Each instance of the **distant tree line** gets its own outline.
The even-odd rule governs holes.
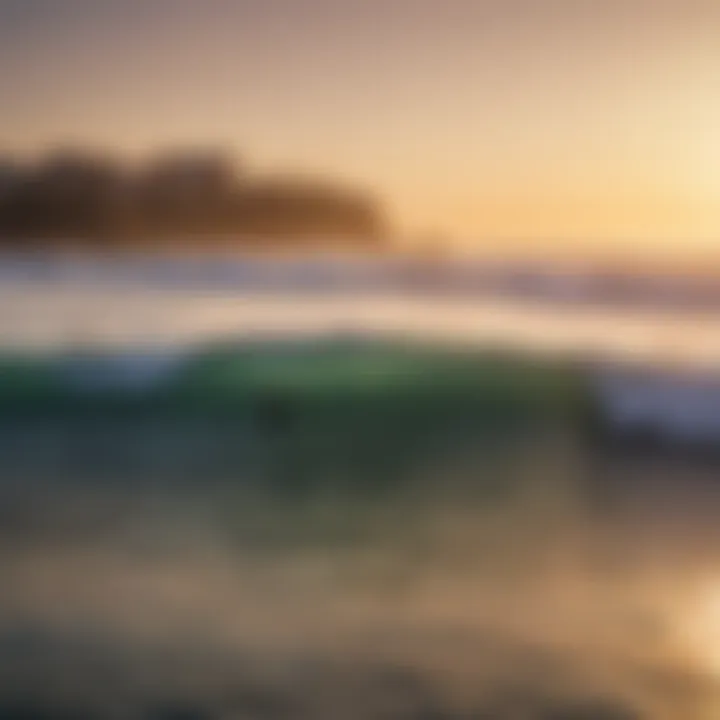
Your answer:
[[[376,200],[363,192],[331,181],[292,176],[253,177],[242,172],[236,163],[223,153],[182,151],[154,157],[138,166],[130,167],[110,157],[87,151],[71,150],[49,154],[33,164],[0,159],[0,244],[7,245],[75,241],[109,244],[140,240],[151,242],[198,236],[227,236],[248,241],[301,243],[324,238],[364,245],[377,243],[386,230],[383,213]]]

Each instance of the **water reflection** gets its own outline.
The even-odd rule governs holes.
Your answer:
[[[472,423],[453,406],[438,413],[392,414],[349,412],[345,421],[328,414],[313,432],[308,423],[272,403],[233,417],[76,418],[74,423],[5,415],[0,430],[0,587],[0,717],[443,718],[614,720],[628,719],[715,720],[720,712],[716,567],[720,542],[715,520],[720,504],[716,465],[684,457],[588,446],[571,423]],[[0,286],[0,335],[5,345],[65,345],[79,338],[104,344],[181,344],[209,336],[371,331],[445,339],[668,361],[706,362],[720,350],[711,315],[645,314],[486,299],[467,301],[372,295],[332,298],[129,287],[106,284],[30,285],[11,279]]]
[[[3,473],[1,522],[0,695],[9,706],[28,699],[108,717],[107,702],[136,718],[163,708],[191,708],[210,717],[375,717],[536,718],[715,718],[718,708],[714,570],[720,541],[714,520],[720,505],[711,467],[618,455],[597,466],[564,436],[533,435],[508,447],[457,441],[444,449],[417,446],[404,483],[397,468],[377,492],[340,474],[355,469],[354,460],[324,464],[320,453],[310,469],[314,482],[299,495],[294,481],[287,495],[272,477],[289,472],[297,480],[303,468],[278,465],[278,438],[261,448],[191,426],[94,428],[95,453],[67,453],[72,443],[93,438],[67,430],[63,440],[46,427],[46,441],[57,443],[55,455],[38,447],[42,433],[26,426],[24,460],[21,427],[4,428],[3,439],[14,448]],[[613,480],[614,493],[600,505],[593,489],[600,472]],[[233,454],[212,465],[220,446]]]
[[[210,337],[225,336],[303,334],[339,332],[407,335],[466,343],[491,344],[596,357],[627,358],[650,362],[664,362],[715,367],[720,361],[720,338],[717,316],[680,313],[639,313],[628,311],[547,307],[539,303],[488,299],[445,301],[378,296],[317,298],[298,295],[195,294],[189,291],[160,291],[149,289],[78,288],[52,289],[8,283],[0,286],[0,337],[4,346],[61,346],[80,339],[99,343],[125,345],[134,343],[165,344],[187,343]]]

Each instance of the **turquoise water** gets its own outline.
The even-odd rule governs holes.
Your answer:
[[[710,356],[714,319],[622,314],[487,301],[467,303],[375,297],[252,296],[69,281],[50,287],[9,281],[0,286],[0,334],[6,351],[43,352],[0,364],[0,714],[57,718],[62,709],[95,717],[424,718],[717,720],[720,604],[717,467],[679,457],[589,451],[578,442],[578,388],[562,363],[478,350],[484,341],[533,350],[609,352],[672,359],[679,341],[694,338],[683,350],[694,362]],[[199,348],[174,384],[142,396],[69,393],[44,357],[88,346]],[[236,338],[265,338],[254,349]],[[368,332],[395,340],[359,341]],[[416,337],[411,346],[396,340],[404,334]]]

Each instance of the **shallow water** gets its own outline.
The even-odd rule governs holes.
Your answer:
[[[714,720],[720,710],[720,580],[716,570],[720,540],[715,521],[720,501],[712,467],[618,455],[598,465],[561,437],[534,437],[505,450],[460,447],[442,458],[423,454],[409,481],[379,494],[358,493],[338,475],[302,494],[285,494],[271,480],[278,468],[272,444],[232,471],[206,467],[166,462],[157,476],[157,459],[134,457],[132,468],[102,459],[69,468],[50,461],[3,477],[0,561],[0,708],[51,707],[47,717],[57,717],[60,709],[106,717],[176,717],[165,713],[195,710],[190,717],[525,718]],[[597,494],[597,474],[613,478],[613,493]]]
[[[404,478],[385,493],[359,493],[337,465],[304,468],[323,480],[294,495],[271,480],[280,472],[293,478],[302,457],[237,428],[199,428],[185,424],[60,432],[56,426],[24,428],[17,422],[0,427],[0,718],[116,717],[219,718],[463,718],[509,720],[716,720],[720,715],[720,551],[718,465],[678,457],[581,448],[570,435],[532,435],[507,446],[464,439],[440,452],[423,444]],[[53,347],[82,340],[135,346],[146,343],[181,344],[218,335],[374,331],[530,348],[703,363],[719,356],[718,318],[708,314],[635,313],[494,299],[456,300],[362,293],[327,296],[222,290],[111,281],[80,271],[52,284],[5,275],[0,287],[0,339],[4,347]]]
[[[292,277],[256,282],[241,278],[231,283],[203,276],[201,266],[154,262],[85,264],[78,262],[49,265],[46,273],[23,274],[7,262],[0,264],[0,342],[4,347],[53,346],[84,342],[125,345],[186,343],[222,336],[359,332],[384,333],[566,353],[594,357],[637,358],[647,362],[666,362],[717,367],[720,362],[720,310],[640,309],[634,306],[543,302],[488,293],[462,297],[440,291],[409,293],[387,281],[361,284],[356,290],[327,287],[298,291]]]

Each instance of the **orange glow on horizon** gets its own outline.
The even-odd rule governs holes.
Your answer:
[[[472,0],[329,3],[322,0],[277,0],[192,3],[178,0],[171,13],[163,3],[129,1],[57,13],[47,3],[14,15],[0,0],[0,102],[4,108],[0,150],[31,152],[58,143],[74,141],[131,155],[162,146],[210,144],[229,148],[260,169],[300,168],[369,186],[385,201],[404,235],[438,231],[460,244],[506,243],[518,237],[528,246],[593,249],[597,242],[629,252],[706,252],[720,246],[720,136],[716,79],[720,72],[720,5],[693,0],[631,0],[591,4],[537,0]]]

